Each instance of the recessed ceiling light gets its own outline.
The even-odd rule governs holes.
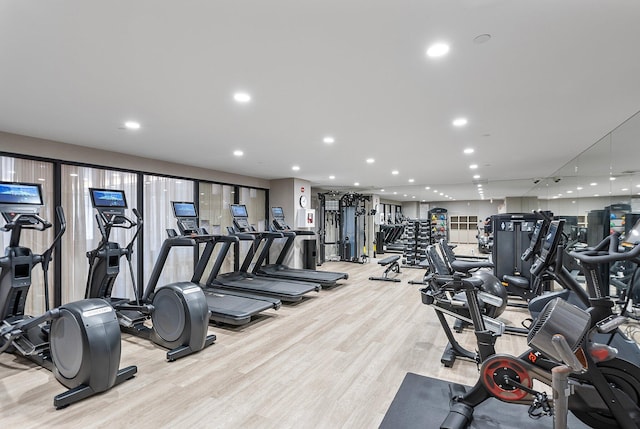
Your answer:
[[[366,162],[370,164],[374,163],[375,161],[376,160],[372,158],[368,158],[367,160],[366,158]]]
[[[474,174],[473,179],[478,179],[482,176],[478,175],[475,175]]]
[[[431,187],[427,186],[426,185],[425,190],[429,190],[430,188]]]
[[[594,197],[599,197],[599,194],[594,194]]]
[[[139,122],[133,121],[126,121],[124,124],[125,128],[129,130],[137,130],[141,128],[141,126]]]
[[[473,39],[474,43],[479,44],[485,43],[491,39],[491,35],[489,34],[480,34]]]
[[[430,46],[429,47],[426,52],[426,56],[433,58],[441,57],[445,55],[449,52],[450,48],[447,44],[439,42],[440,43],[435,43]]]
[[[616,179],[617,178],[612,176],[608,179],[611,181],[615,181]]]
[[[445,194],[441,192],[441,193],[438,194],[441,196],[443,196]]]
[[[380,192],[385,192],[385,190],[384,189],[380,189]]]
[[[437,192],[439,191],[434,189],[433,192],[435,193],[439,193]]]
[[[335,179],[335,176],[334,175],[330,175],[329,178],[331,180]]]
[[[474,149],[472,148],[465,148],[463,152],[466,154],[470,154],[474,153]]]
[[[584,187],[579,186],[575,189],[578,190],[582,190],[583,188]]]
[[[592,182],[591,184],[590,182],[590,186],[595,186],[598,184],[596,182]]]
[[[296,165],[294,166],[292,166],[292,170],[295,171],[299,171],[300,169],[300,167]]]
[[[570,194],[574,192],[572,190],[568,190],[567,189],[566,193]]]
[[[621,191],[629,191],[629,189],[627,188],[622,188]]]
[[[407,194],[403,194],[404,198],[405,197],[409,196]]]
[[[246,103],[250,101],[251,101],[251,97],[248,93],[242,92],[238,92],[233,95],[234,100],[240,103]]]
[[[473,164],[469,165],[469,168],[472,169],[477,169],[478,167],[478,165],[476,164]]]
[[[635,186],[639,188],[640,188],[640,184],[639,184],[637,185]]]
[[[392,175],[398,175],[399,173],[399,171],[397,170],[393,170],[392,173]]]
[[[394,191],[393,194],[396,195],[397,195],[397,192]]]
[[[244,155],[243,151],[239,150],[235,150],[233,153],[233,155],[239,157]]]
[[[355,182],[354,185],[354,186],[358,186],[361,184],[359,182]]]
[[[411,197],[414,199],[417,197],[413,196]]]
[[[412,179],[408,179],[409,184],[410,183],[412,183],[416,180]]]
[[[327,136],[323,138],[323,142],[327,144],[331,144],[335,142],[335,140],[334,138],[330,136]]]
[[[466,118],[457,118],[452,121],[452,124],[457,127],[462,127],[466,125],[467,125],[468,122]]]
[[[482,188],[483,185],[481,184],[477,184],[478,189],[479,188]]]

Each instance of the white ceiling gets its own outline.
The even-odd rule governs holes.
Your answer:
[[[321,187],[350,187],[359,181],[361,191],[384,188],[390,199],[441,201],[434,188],[456,199],[479,199],[472,175],[480,173],[487,199],[524,194],[533,187],[532,179],[550,175],[640,109],[640,54],[640,2],[633,0],[340,0],[200,1],[150,0],[70,1],[0,0],[0,130],[263,178],[299,177]],[[448,56],[434,60],[424,55],[429,43],[446,40],[452,48]],[[238,89],[251,93],[253,101],[241,106],[231,98]],[[121,129],[124,120],[138,120],[143,128],[134,132]],[[461,115],[469,119],[466,128],[454,128],[450,122]],[[487,33],[493,37],[484,44],[474,43],[475,36]],[[321,142],[327,134],[336,137],[333,146]],[[475,154],[463,155],[464,147],[475,147]],[[237,148],[246,153],[241,159],[232,155]],[[467,167],[473,162],[480,166],[475,173]]]

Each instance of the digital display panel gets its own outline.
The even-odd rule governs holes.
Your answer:
[[[108,208],[110,207],[127,208],[127,205],[125,196],[124,191],[120,190],[116,190],[100,189],[90,188],[90,192],[92,203],[95,208]]]
[[[272,207],[272,216],[275,218],[284,218],[284,213],[282,207]]]
[[[558,229],[558,224],[555,222],[551,222],[543,246],[543,250],[547,250],[546,251],[550,250],[553,245],[555,241],[555,239]]]
[[[7,205],[43,205],[41,188],[39,184],[14,183],[8,182],[0,182],[0,204]]]
[[[197,211],[195,205],[195,203],[191,202],[179,202],[173,201],[171,202],[173,210],[175,217],[197,217]]]
[[[248,217],[248,213],[245,205],[231,205],[231,213],[233,217]]]

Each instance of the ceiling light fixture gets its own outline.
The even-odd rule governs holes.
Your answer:
[[[477,169],[478,167],[478,165],[476,164],[473,164],[469,165],[469,168],[472,169]]]
[[[375,162],[375,159],[373,158],[370,158],[366,159],[366,162],[369,164],[371,164]]]
[[[482,44],[485,43],[491,39],[491,36],[492,35],[484,33],[486,34],[481,34],[477,36],[473,39],[474,43],[478,44]]]
[[[239,150],[235,150],[233,153],[233,155],[239,157],[244,155],[243,151]]]
[[[472,148],[467,148],[462,151],[466,154],[470,154],[474,153],[474,149]]]
[[[590,182],[590,186],[597,186],[597,183],[596,182],[592,182],[591,184]]]
[[[331,180],[335,179],[335,176],[334,175],[330,175],[329,178]]]
[[[608,179],[611,181],[615,181],[616,179],[617,178],[612,176]]]
[[[473,179],[480,179],[481,176],[479,175],[475,175],[474,174]]]
[[[457,118],[452,121],[453,126],[460,127],[467,125],[468,121],[466,118]]]
[[[246,103],[250,101],[251,101],[251,97],[248,93],[242,92],[238,92],[234,94],[233,97],[236,102],[242,103]]]
[[[335,140],[334,138],[330,136],[327,136],[323,138],[323,142],[327,144],[331,144],[335,142]]]
[[[361,184],[358,182],[354,182],[354,186],[358,186]]]
[[[412,183],[416,180],[412,179],[408,179],[409,184],[410,183]]]
[[[430,186],[426,186],[425,189],[425,190],[429,190],[430,188]]]
[[[127,121],[124,123],[124,127],[129,130],[137,130],[141,128],[141,124],[139,122],[133,121]]]
[[[292,166],[292,170],[295,171],[299,171],[300,169],[300,167],[296,165],[294,166]]]
[[[431,58],[436,58],[441,57],[445,55],[449,52],[450,48],[449,45],[441,42],[440,42],[430,45],[426,52],[426,55]]]
[[[392,173],[392,175],[398,175],[399,173],[399,171],[397,170],[393,170]]]
[[[380,192],[385,192],[385,190],[384,189],[380,189]]]
[[[579,186],[575,189],[578,190],[582,190],[583,188],[584,187]]]

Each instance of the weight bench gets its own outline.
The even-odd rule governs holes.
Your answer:
[[[369,280],[375,280],[396,282],[400,282],[401,280],[397,278],[388,277],[390,272],[400,273],[400,265],[398,261],[401,255],[394,255],[385,258],[379,261],[378,260],[378,264],[384,266],[388,266],[385,270],[382,277],[369,277]]]

